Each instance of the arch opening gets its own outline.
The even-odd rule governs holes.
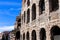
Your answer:
[[[39,15],[40,15],[44,12],[45,8],[45,4],[44,0],[40,0],[39,3]]]
[[[53,26],[51,29],[51,40],[60,40],[60,28],[57,26]]]
[[[50,7],[49,5],[50,12],[55,11],[59,8],[59,4],[58,0],[49,0],[49,3]]]
[[[27,0],[27,6],[31,5],[30,4],[30,0]]]
[[[32,7],[32,20],[35,20],[36,18],[36,4],[33,4]]]
[[[29,40],[29,32],[27,32],[26,36],[27,40]]]
[[[44,28],[43,27],[40,31],[40,40],[46,40],[46,32]]]
[[[26,18],[25,14],[26,14],[24,10],[24,24],[25,22],[25,16]]]
[[[23,35],[23,40],[25,40],[25,32]]]
[[[34,29],[32,32],[32,40],[36,40],[36,31]]]
[[[20,40],[20,31],[17,31],[16,34],[16,40]]]
[[[28,9],[27,12],[27,23],[29,23],[30,19],[30,9]]]

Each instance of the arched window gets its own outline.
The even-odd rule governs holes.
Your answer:
[[[46,32],[44,28],[41,29],[39,35],[40,33],[40,40],[46,40]]]
[[[32,32],[32,40],[36,40],[36,31],[34,29]]]
[[[25,16],[26,18],[25,14],[25,10],[24,13],[24,24],[25,22]]]
[[[34,3],[32,6],[32,20],[35,20],[36,18],[36,5]]]
[[[49,3],[50,7],[49,5],[50,12],[55,11],[59,8],[59,4],[58,0],[49,0]]]
[[[25,40],[25,32],[23,35],[23,40]]]
[[[40,0],[39,3],[39,15],[42,14],[45,9],[45,4],[44,0]]]
[[[16,40],[20,40],[20,31],[17,31],[16,34]]]
[[[27,40],[29,40],[29,32],[27,32],[26,36]]]
[[[30,9],[28,9],[27,12],[27,24],[30,20]]]
[[[18,29],[20,25],[21,28],[21,19],[22,18],[18,19],[17,23],[17,27]]]
[[[57,26],[53,26],[51,29],[51,40],[60,40],[60,28]]]
[[[30,0],[27,0],[27,6],[31,5],[30,4]]]

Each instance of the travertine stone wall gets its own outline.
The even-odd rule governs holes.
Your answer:
[[[32,38],[32,31],[35,30],[36,32],[36,36],[37,40],[40,40],[40,35],[39,37],[40,33],[39,33],[42,27],[43,28],[44,28],[46,32],[46,40],[51,40],[51,35],[50,31],[53,26],[56,25],[59,27],[60,27],[60,0],[59,1],[59,9],[55,11],[51,12],[49,12],[49,8],[50,4],[49,6],[49,0],[44,0],[45,4],[45,12],[44,10],[43,14],[39,15],[39,1],[41,0],[30,0],[30,4],[27,8],[27,0],[26,1],[23,5],[25,6],[22,7],[21,16],[21,25],[20,32],[22,36],[21,38],[22,38],[21,40],[23,40],[23,34],[24,32],[25,34],[25,40],[26,40],[26,35],[28,31],[29,33],[29,39],[31,40]],[[32,21],[32,5],[35,4],[36,6],[36,19]],[[27,10],[30,9],[30,21],[27,25],[26,21],[27,23]],[[24,10],[25,12],[26,17],[25,20],[25,24],[24,21],[22,21],[22,17],[24,14]],[[23,18],[23,20],[24,20],[24,19]]]

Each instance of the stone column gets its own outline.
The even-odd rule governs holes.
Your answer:
[[[45,0],[45,12],[47,20],[45,21],[49,21],[49,0]]]
[[[23,39],[22,35],[23,37],[22,33],[20,36],[20,40],[24,40]]]
[[[36,19],[36,24],[38,27],[39,21],[38,22],[39,17],[39,2],[40,1],[36,0],[37,4],[36,2],[36,17],[37,21]]]
[[[39,2],[40,1],[36,0],[36,19],[40,18],[39,17]]]
[[[32,36],[30,35],[32,35],[30,31],[29,36],[30,40],[32,39]]]
[[[31,6],[31,0],[30,1],[30,24],[32,20],[31,18],[32,18]],[[30,25],[31,27],[31,24]]]
[[[27,32],[26,34],[25,32],[25,40],[27,40],[26,37]]]
[[[21,14],[21,27],[22,25],[22,12]]]
[[[23,34],[21,39],[22,40],[23,40]]]
[[[49,31],[45,34],[47,35],[46,40],[51,40],[51,38],[50,31]]]
[[[25,23],[27,23],[27,9],[26,11],[26,15],[25,13],[26,18],[25,19]]]
[[[46,40],[51,40],[51,35],[49,25],[46,29]]]
[[[37,37],[36,35],[37,40],[40,40],[39,31],[38,29],[36,32]]]
[[[32,16],[32,4],[30,4],[30,26],[31,28]]]
[[[60,0],[58,0],[59,2],[59,20],[60,18]]]
[[[59,14],[60,12],[60,0],[58,0],[59,2]]]
[[[24,10],[23,12],[23,26],[24,24]]]

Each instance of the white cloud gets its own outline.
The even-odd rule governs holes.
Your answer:
[[[8,10],[21,10],[21,8],[11,8]]]
[[[6,31],[10,31],[14,29],[14,26],[1,26],[0,28],[0,32]]]

